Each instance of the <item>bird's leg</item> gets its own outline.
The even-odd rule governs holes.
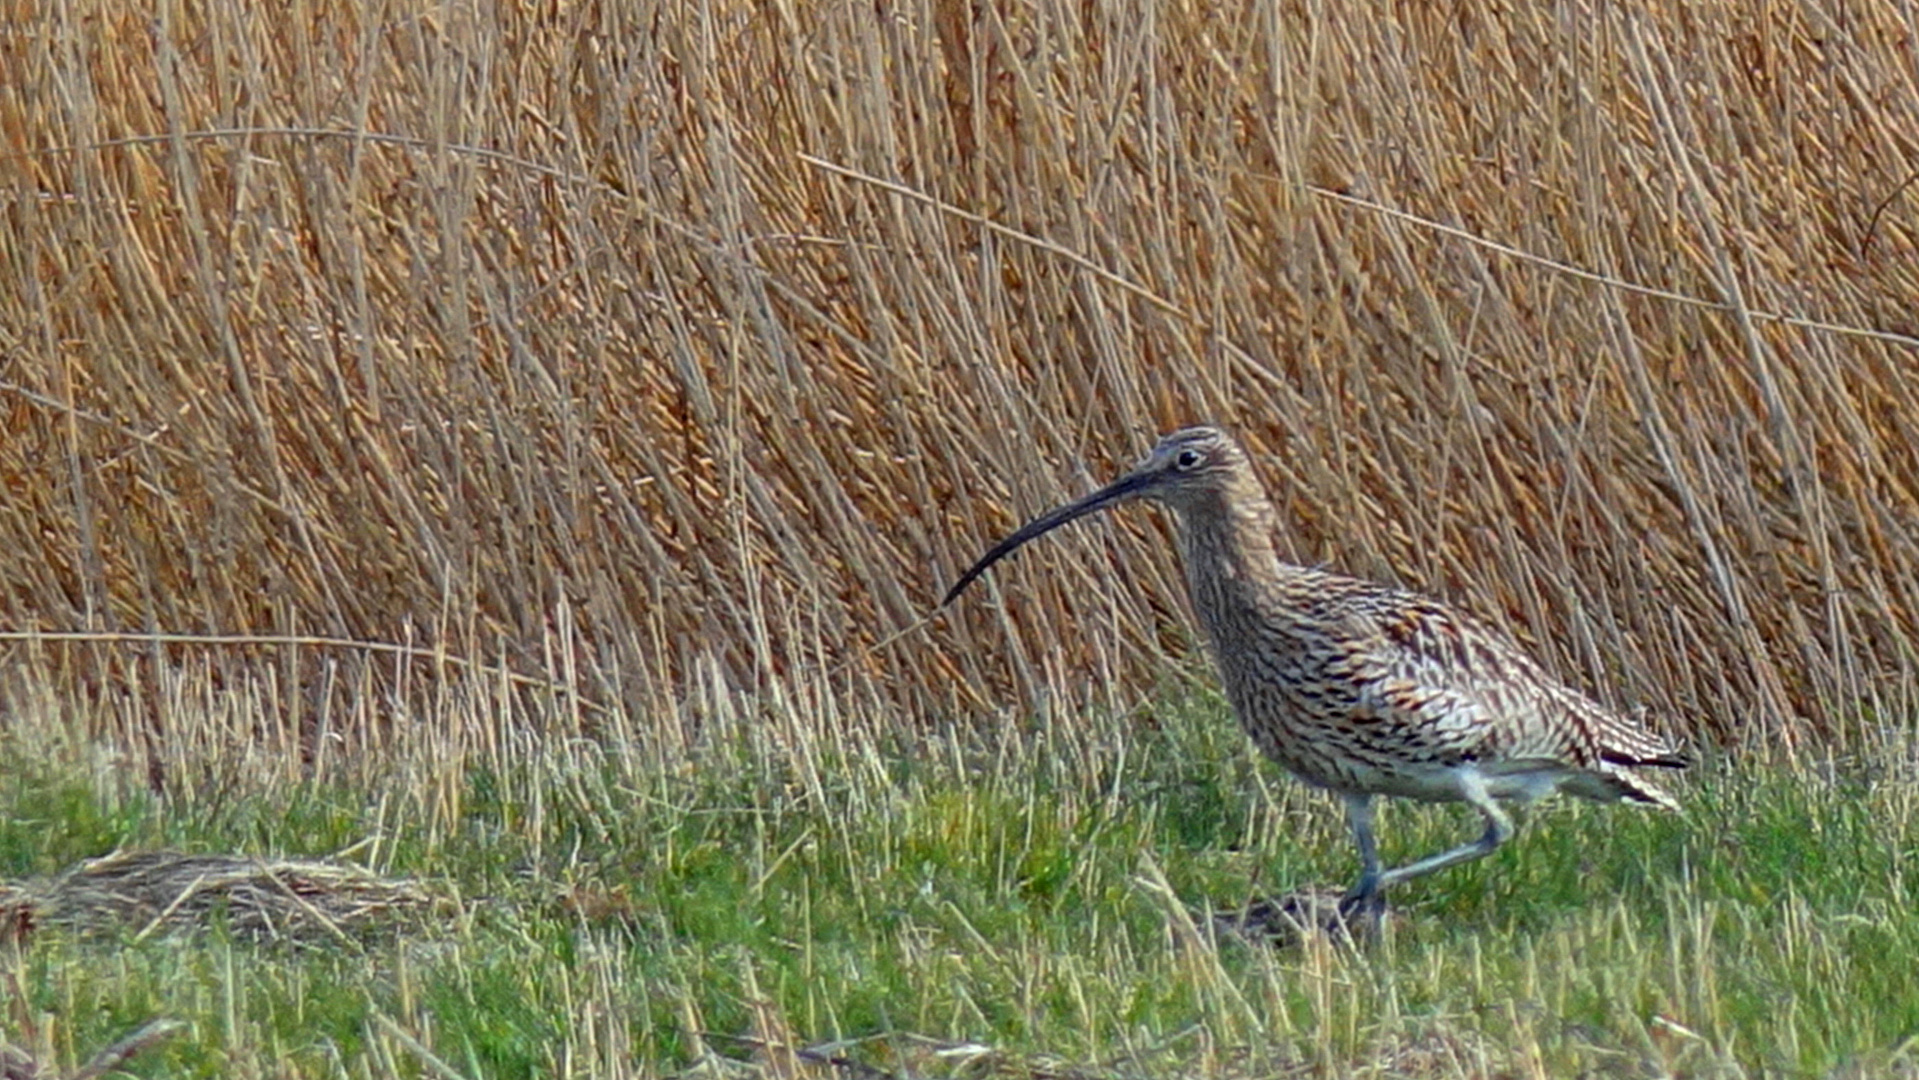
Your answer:
[[[1364,904],[1370,902],[1380,891],[1382,871],[1373,825],[1374,809],[1372,796],[1361,794],[1345,795],[1349,820],[1360,858],[1360,878],[1346,895],[1344,903]]]
[[[1374,931],[1384,910],[1382,887],[1382,872],[1373,825],[1374,809],[1372,796],[1363,794],[1347,794],[1346,799],[1349,819],[1360,858],[1360,878],[1338,903],[1338,918],[1342,924],[1361,926]]]
[[[1474,775],[1462,779],[1461,790],[1466,800],[1482,813],[1486,821],[1486,830],[1478,840],[1379,874],[1378,887],[1383,888],[1491,854],[1495,849],[1512,836],[1514,828],[1509,817],[1486,792],[1483,782]]]

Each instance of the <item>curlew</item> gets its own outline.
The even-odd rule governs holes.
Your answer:
[[[1513,642],[1487,625],[1424,596],[1285,562],[1273,546],[1275,512],[1243,449],[1219,428],[1195,427],[1167,434],[1138,466],[1098,492],[1037,517],[995,546],[960,577],[941,602],[947,605],[993,564],[1030,540],[1074,520],[1134,499],[1151,499],[1174,510],[1192,607],[1205,631],[1228,698],[1241,724],[1264,754],[1305,783],[1334,792],[1345,802],[1360,863],[1359,878],[1339,904],[1340,915],[1378,916],[1388,886],[1486,856],[1510,838],[1514,828],[1502,802],[1526,802],[1559,791],[1601,802],[1627,801],[1676,810],[1672,797],[1628,770],[1636,766],[1683,768],[1687,763],[1666,740],[1552,678]],[[1477,840],[1389,869],[1382,867],[1374,832],[1375,796],[1467,802],[1483,816],[1486,828]]]

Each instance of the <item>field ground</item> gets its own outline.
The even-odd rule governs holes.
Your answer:
[[[0,785],[0,868],[10,880],[45,875],[118,848],[305,856],[335,853],[452,899],[432,914],[346,941],[260,943],[216,917],[197,934],[40,923],[5,953],[8,1018],[19,1049],[68,1072],[135,1026],[162,1017],[188,1026],[129,1067],[151,1076],[829,1076],[938,1076],[1408,1076],[1881,1076],[1919,1073],[1918,763],[1906,742],[1799,769],[1705,761],[1680,783],[1683,816],[1553,802],[1526,813],[1517,842],[1493,858],[1403,889],[1385,938],[1362,950],[1324,940],[1274,948],[1216,936],[1203,913],[1304,884],[1346,882],[1352,859],[1337,806],[1260,763],[1216,699],[1189,700],[1054,733],[1020,724],[913,739],[828,724],[765,723],[715,731],[686,768],[579,738],[517,746],[488,766],[426,738],[320,783],[237,748],[206,760],[208,782],[162,804],[99,751],[17,704]],[[1432,849],[1475,827],[1459,809],[1393,807],[1384,819],[1389,857]]]

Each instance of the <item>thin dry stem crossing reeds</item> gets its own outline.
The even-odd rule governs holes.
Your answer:
[[[971,551],[1064,491],[1027,491],[1032,477],[1100,475],[1159,430],[1206,416],[1230,423],[1271,461],[1291,556],[1446,596],[1503,626],[1549,663],[1714,736],[1783,739],[1844,729],[1912,668],[1919,617],[1919,509],[1916,190],[1919,96],[1896,9],[1825,4],[1690,11],[1570,3],[1501,11],[1372,5],[898,7],[604,6],[448,10],[399,19],[347,2],[262,21],[221,5],[153,12],[105,0],[50,12],[5,42],[0,219],[2,621],[12,630],[202,634],[416,643],[536,678],[564,669],[587,699],[659,719],[718,688],[764,702],[826,672],[840,693],[922,719],[1024,698],[1123,704],[1186,648],[1173,566],[1130,523],[1007,575],[1002,603],[908,633]],[[91,645],[65,655],[76,693],[145,692],[189,646]],[[328,667],[276,646],[233,659],[311,680]],[[1114,566],[1143,587],[1108,589]],[[139,738],[170,737],[161,713]]]

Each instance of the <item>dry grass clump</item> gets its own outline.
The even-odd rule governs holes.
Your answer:
[[[84,1066],[65,1075],[44,1065],[25,1049],[6,1043],[0,1043],[0,1080],[57,1080],[64,1075],[65,1080],[89,1080],[112,1073],[135,1057],[187,1031],[187,1024],[169,1019],[158,1019],[142,1025],[95,1054]]]
[[[1249,438],[1290,525],[1295,557],[1442,593],[1510,626],[1560,669],[1693,735],[1782,739],[1841,730],[1912,678],[1919,616],[1919,377],[1919,142],[1910,24],[1888,5],[1336,4],[755,4],[379,7],[329,0],[268,20],[230,3],[161,7],[93,0],[20,22],[0,45],[0,356],[0,623],[16,629],[379,640],[561,677],[592,703],[627,708],[670,746],[693,731],[690,702],[836,692],[914,719],[1042,698],[1120,704],[1187,646],[1160,523],[1136,514],[1036,549],[994,577],[1000,598],[925,624],[938,591],[993,535],[1123,464],[1160,428],[1213,417]],[[278,671],[286,711],[373,700],[428,668],[262,644],[216,662]],[[74,692],[148,694],[187,645],[91,648],[58,657]],[[126,742],[174,737],[160,708]]]
[[[0,908],[16,939],[24,942],[35,924],[56,924],[87,933],[132,934],[135,938],[203,930],[216,921],[235,937],[267,943],[350,944],[367,935],[419,924],[427,915],[450,904],[411,880],[385,878],[353,865],[329,860],[124,851],[84,862],[49,880],[0,886]]]

